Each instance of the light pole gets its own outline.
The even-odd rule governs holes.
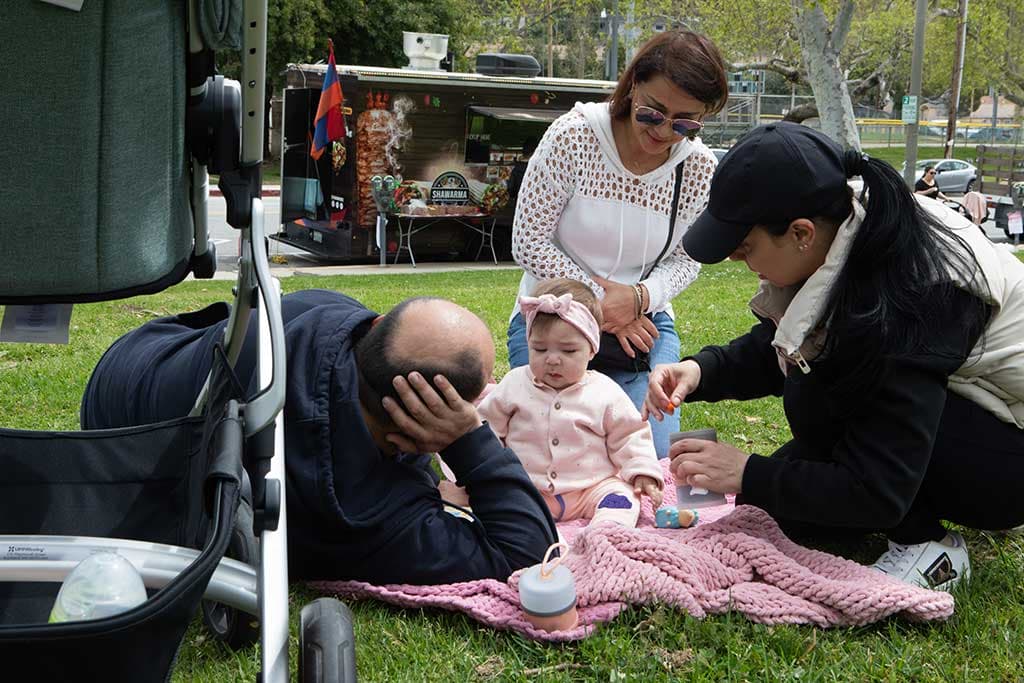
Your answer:
[[[609,57],[609,80],[613,81],[617,81],[618,77],[618,57],[617,53],[618,47],[618,0],[613,0],[611,20],[611,49]]]
[[[958,34],[954,58],[955,67],[951,85],[950,110],[948,115],[944,158],[952,158],[954,149],[957,116],[961,89],[965,48],[968,0],[960,0],[959,13]]]

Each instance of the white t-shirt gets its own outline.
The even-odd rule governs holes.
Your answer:
[[[560,277],[578,280],[590,286],[600,298],[604,290],[591,279],[591,274],[625,284],[636,284],[662,251],[667,240],[675,169],[680,163],[683,176],[672,243],[657,267],[642,281],[651,296],[648,312],[667,311],[671,316],[671,300],[695,279],[701,267],[682,250],[681,237],[707,205],[711,179],[717,162],[712,152],[699,140],[683,140],[672,147],[667,161],[655,170],[639,176],[628,170],[620,160],[613,136],[608,103],[577,103],[573,110],[558,118],[547,130],[530,161],[520,192],[513,227],[513,257],[524,269],[519,295],[530,295],[539,281]]]

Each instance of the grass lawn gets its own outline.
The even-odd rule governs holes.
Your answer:
[[[544,645],[484,628],[464,616],[432,611],[401,610],[370,602],[353,604],[360,674],[363,681],[542,681],[800,680],[975,681],[1020,680],[1020,636],[1024,628],[1024,539],[968,531],[975,580],[957,593],[956,614],[947,623],[924,625],[894,619],[868,627],[823,630],[801,626],[764,627],[735,614],[698,620],[662,606],[633,609],[583,642],[566,645]],[[0,345],[0,408],[7,428],[76,429],[78,402],[90,372],[107,346],[120,334],[156,316],[189,310],[230,296],[230,282],[188,282],[159,295],[75,307],[71,347]],[[441,295],[462,303],[481,315],[493,330],[501,374],[507,370],[504,333],[519,276],[514,270],[413,275],[285,278],[284,291],[313,287],[340,289],[380,311],[411,295]],[[757,282],[741,263],[707,267],[698,281],[674,301],[684,354],[710,343],[722,343],[747,330],[753,321],[744,306]],[[779,399],[687,406],[683,414],[683,428],[715,427],[721,438],[760,453],[770,453],[790,437]],[[178,682],[254,680],[259,666],[256,648],[234,654],[213,641],[195,624],[187,635],[173,680]],[[837,545],[828,549],[862,561],[875,559],[885,542],[875,536],[855,545]],[[296,657],[298,609],[316,594],[298,585],[292,588],[292,666]]]
[[[870,156],[888,161],[895,169],[899,170],[904,162],[906,153],[904,145],[896,147],[870,147],[863,150]],[[976,149],[974,145],[957,144],[954,148],[954,157],[972,163],[976,162]],[[919,146],[917,156],[917,160],[930,159],[940,159],[944,157],[944,149],[940,146]]]

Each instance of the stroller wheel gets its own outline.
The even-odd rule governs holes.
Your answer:
[[[355,654],[355,643],[350,610],[341,602],[332,598],[320,598],[302,608],[300,619],[298,678],[301,683],[353,683],[357,680]]]
[[[201,603],[204,624],[214,637],[235,650],[243,649],[252,645],[259,640],[259,622],[257,617],[217,602],[205,600]],[[253,515],[250,503],[244,499],[240,499],[232,534],[226,557],[255,566],[259,561],[259,544],[253,533]]]

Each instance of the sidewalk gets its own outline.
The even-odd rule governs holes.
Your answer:
[[[462,262],[420,263],[416,268],[407,262],[396,265],[325,265],[321,266],[311,265],[271,264],[271,274],[278,278],[294,276],[397,275],[427,274],[431,273],[500,270],[520,270],[520,266],[510,262],[503,262],[496,265],[492,262]],[[218,269],[213,279],[218,280],[235,280],[237,270]]]
[[[271,196],[280,196],[280,185],[274,185],[264,184],[262,187],[262,196],[266,197]],[[219,197],[222,196],[222,192],[216,185],[211,183],[209,187],[209,192],[210,196],[215,196]]]

